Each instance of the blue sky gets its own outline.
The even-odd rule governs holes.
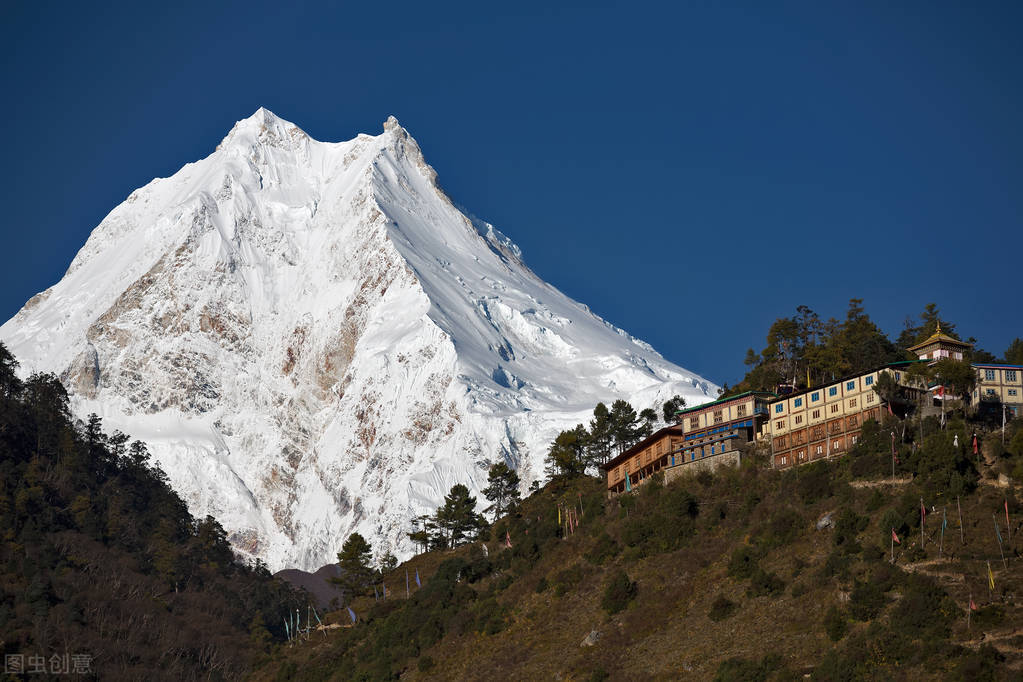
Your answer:
[[[961,331],[998,355],[1023,331],[1023,51],[1019,40],[1023,3],[787,3],[650,2],[594,3],[158,3],[28,3],[5,2],[0,27],[5,162],[2,173],[3,239],[0,260],[0,317],[7,320],[31,296],[56,282],[95,225],[134,189],[210,153],[235,122],[264,106],[322,140],[348,139],[360,132],[376,133],[391,113],[415,136],[451,197],[516,240],[535,272],[611,321],[652,344],[669,359],[720,383],[741,379],[745,348],[760,349],[769,323],[805,303],[823,316],[843,317],[849,297],[863,298],[868,312],[894,339],[904,320],[933,300]]]

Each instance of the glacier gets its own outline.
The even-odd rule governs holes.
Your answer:
[[[518,470],[525,486],[542,477],[546,450],[557,432],[588,420],[596,402],[625,398],[639,410],[681,393],[691,406],[717,397],[717,385],[667,361],[650,346],[607,322],[539,278],[527,267],[517,246],[493,226],[462,211],[440,188],[417,143],[392,116],[381,134],[334,143],[316,141],[294,125],[262,108],[235,125],[211,155],[133,192],[96,227],[59,282],[32,298],[0,330],[0,338],[21,362],[21,372],[54,371],[68,387],[76,415],[98,413],[108,431],[116,428],[144,441],[194,515],[211,514],[221,522],[239,554],[264,561],[273,570],[290,567],[312,570],[333,560],[345,538],[356,530],[369,539],[377,555],[389,551],[404,559],[414,551],[406,535],[417,515],[433,512],[454,483],[464,483],[478,496],[491,463],[502,460]]]

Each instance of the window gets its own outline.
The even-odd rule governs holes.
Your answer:
[[[796,415],[794,420],[796,424],[800,424],[802,423],[803,415]]]
[[[874,382],[874,377],[872,376],[867,376],[865,379],[865,385],[869,386],[873,384]]]
[[[837,395],[838,389],[837,387],[830,387],[828,393],[828,395],[832,397]]]
[[[780,403],[775,406],[775,410],[776,414],[781,413],[782,413],[784,409],[784,403]]]
[[[710,454],[715,454],[715,447],[716,446],[712,445],[710,450]]]
[[[1008,389],[1008,395],[1011,396],[1017,396],[1017,389]]]
[[[802,398],[796,398],[794,401],[794,407],[798,407],[797,408],[802,406]]]
[[[714,423],[717,424],[721,423],[723,420],[723,414],[722,410],[719,410],[714,412]]]
[[[820,418],[820,409],[815,409],[817,410],[813,410],[812,416],[815,420],[816,419]]]
[[[857,400],[856,398],[853,398],[849,399],[849,407],[854,409],[857,405]]]
[[[846,385],[846,390],[851,391],[855,390],[855,380],[851,381],[848,381]]]
[[[991,369],[987,369],[985,372],[985,377],[984,377],[986,381],[995,381],[995,370]]]
[[[847,427],[850,428],[855,428],[858,423],[858,419],[855,415],[848,418],[848,422]]]
[[[697,416],[695,417],[691,417],[690,420],[690,427],[691,429],[695,429],[699,428],[699,417]]]
[[[986,395],[991,396],[995,395],[995,390],[990,388],[989,388],[987,389],[986,390]]]
[[[838,412],[839,406],[837,403],[833,403],[830,407],[830,412],[832,413],[836,413]]]
[[[775,428],[780,430],[784,428],[785,424],[784,420],[778,420],[777,419]]]
[[[1005,370],[1004,375],[1005,373],[1005,382],[1015,382],[1017,379],[1017,374],[1015,370]]]
[[[737,416],[740,417],[746,416],[747,406],[746,404],[741,404],[737,406]]]
[[[816,445],[816,453],[819,457],[823,452],[823,447],[821,444],[817,444],[819,445]]]
[[[811,394],[811,401],[814,402],[819,401],[820,397],[820,393],[819,392],[815,392]]]
[[[866,402],[869,403],[873,403],[875,399],[875,397],[874,393],[868,393],[866,397]]]
[[[858,436],[854,435],[850,437],[850,443],[853,445],[855,445],[858,439]]]
[[[780,460],[781,467],[782,466],[786,466],[787,464],[787,458],[786,456],[782,456]]]
[[[896,381],[900,381],[901,377],[900,373],[899,372],[895,372],[894,374],[895,378]]]
[[[800,450],[798,453],[798,460],[801,461],[805,460],[805,450]]]

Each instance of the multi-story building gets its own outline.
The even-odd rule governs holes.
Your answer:
[[[978,407],[988,403],[1000,404],[1005,407],[1007,418],[1023,416],[1023,366],[1002,364],[972,363],[976,373],[976,386],[973,392],[973,404]]]
[[[781,397],[768,405],[772,456],[772,463],[775,468],[783,468],[845,453],[857,442],[864,421],[868,419],[880,420],[882,412],[889,409],[874,388],[882,373],[890,373],[901,386],[910,387],[903,372],[909,363],[895,363]]]
[[[738,461],[738,454],[742,445],[751,441],[763,434],[768,411],[768,401],[777,397],[774,393],[760,392],[748,392],[676,412],[677,424],[663,428],[628,449],[602,466],[607,475],[607,486],[609,494],[625,492],[655,473],[665,469],[667,478],[679,473],[684,465],[706,462],[711,465]]]

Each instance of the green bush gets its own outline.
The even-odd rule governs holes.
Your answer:
[[[826,614],[824,620],[825,630],[830,640],[836,642],[842,639],[846,634],[848,627],[845,616],[840,609],[833,605],[829,609]]]
[[[780,596],[784,591],[786,585],[784,581],[774,573],[767,572],[758,566],[753,572],[750,578],[750,587],[747,592],[753,597],[765,596]]]
[[[871,581],[862,582],[856,581],[850,597],[849,608],[850,615],[855,619],[861,621],[868,621],[877,617],[886,604],[886,600],[884,592],[879,585]]]
[[[585,555],[588,561],[594,564],[599,565],[618,554],[620,550],[618,543],[605,531],[598,536],[591,550]]]
[[[812,504],[820,500],[830,498],[834,493],[834,480],[832,468],[827,462],[821,461],[802,467],[798,467],[797,482],[797,490],[804,503]]]
[[[739,580],[750,578],[760,565],[758,563],[761,556],[760,552],[754,547],[746,545],[734,550],[729,561],[728,568],[728,575]]]
[[[774,673],[779,672],[782,667],[780,655],[768,654],[759,662],[739,657],[728,658],[719,665],[714,678],[714,682],[764,682]]]
[[[577,563],[556,573],[553,577],[551,581],[556,596],[563,596],[576,587],[583,578],[585,574],[584,568],[582,564]]]
[[[736,609],[737,605],[723,595],[718,595],[712,603],[708,616],[713,621],[718,622],[726,619],[733,615]]]
[[[611,616],[625,609],[630,602],[636,597],[638,589],[636,584],[622,569],[614,571],[606,583],[601,607]]]

